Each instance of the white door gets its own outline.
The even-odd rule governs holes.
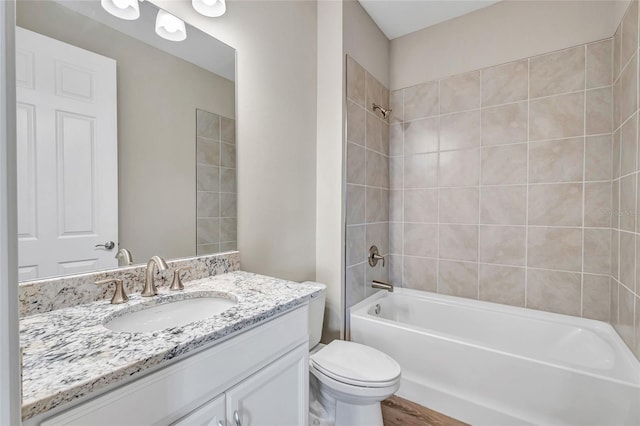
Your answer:
[[[117,166],[117,117],[116,64],[114,60],[21,28],[16,28],[17,132],[18,166],[18,207],[19,267],[20,280],[84,272],[118,266],[115,255],[118,241]],[[114,249],[94,247],[109,241],[115,242]]]
[[[229,425],[238,426],[299,426],[308,424],[308,345],[303,345],[258,372],[230,390],[226,392],[227,402],[227,421]]]

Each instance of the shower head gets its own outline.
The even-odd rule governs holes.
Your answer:
[[[389,108],[385,108],[380,105],[373,103],[372,106],[373,111],[378,110],[379,110],[384,119],[388,118],[389,115],[392,111],[393,110]]]

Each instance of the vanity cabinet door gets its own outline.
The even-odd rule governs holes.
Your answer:
[[[291,352],[261,370],[226,392],[227,402],[227,421],[229,426],[299,426],[308,424],[308,345],[301,345]]]
[[[223,394],[203,405],[174,424],[174,426],[225,426],[225,395]]]

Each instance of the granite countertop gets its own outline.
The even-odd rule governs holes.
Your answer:
[[[240,271],[185,282],[185,290],[171,293],[166,287],[158,289],[159,296],[145,299],[138,294],[130,295],[129,303],[112,306],[108,300],[51,311],[22,318],[20,322],[20,337],[23,354],[23,396],[22,415],[25,420],[129,377],[236,333],[298,306],[319,295],[321,290],[318,285],[297,283]],[[204,292],[213,295],[219,294],[237,300],[237,304],[221,314],[183,326],[152,332],[132,333],[111,331],[102,324],[125,311],[137,310],[172,300],[180,300],[196,297]]]

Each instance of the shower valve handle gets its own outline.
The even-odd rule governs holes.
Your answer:
[[[368,259],[369,265],[374,268],[381,259],[383,268],[385,265],[385,256],[380,255],[377,246],[373,245],[372,245],[369,250],[369,255]]]

